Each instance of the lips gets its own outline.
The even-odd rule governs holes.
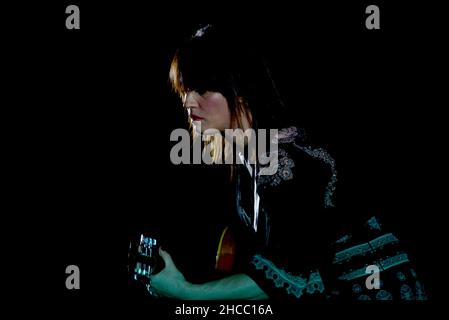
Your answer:
[[[204,119],[204,118],[194,115],[191,115],[192,120],[195,121],[200,121]]]

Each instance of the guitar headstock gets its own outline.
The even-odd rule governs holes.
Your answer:
[[[156,238],[140,233],[130,240],[128,251],[128,272],[134,280],[140,281],[148,287],[149,283],[149,276],[155,274],[161,270],[163,266],[163,262],[159,254],[159,242]]]

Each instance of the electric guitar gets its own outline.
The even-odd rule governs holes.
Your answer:
[[[140,233],[130,240],[128,251],[128,263],[127,267],[129,276],[134,280],[143,283],[148,291],[152,293],[150,289],[150,276],[156,274],[162,270],[165,264],[159,254],[159,242],[156,238]],[[222,232],[219,242],[216,257],[215,269],[220,272],[227,273],[231,273],[234,267],[236,248],[234,235],[232,231],[228,226]]]

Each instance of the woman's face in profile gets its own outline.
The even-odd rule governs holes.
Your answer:
[[[183,96],[183,106],[188,109],[188,114],[192,121],[195,130],[203,132],[208,129],[214,129],[222,131],[231,127],[231,113],[226,99],[220,92],[207,91],[201,94],[195,91],[191,91]]]

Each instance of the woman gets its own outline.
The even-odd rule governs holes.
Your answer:
[[[180,96],[189,116],[194,138],[202,137],[214,162],[221,163],[229,157],[232,149],[226,147],[234,142],[215,134],[230,129],[278,129],[275,149],[264,154],[276,160],[277,170],[268,174],[264,174],[266,168],[260,163],[261,153],[256,157],[239,153],[241,162],[232,165],[231,176],[236,186],[235,199],[236,218],[230,223],[240,250],[233,273],[218,280],[201,284],[189,283],[175,265],[170,255],[161,249],[160,254],[165,262],[165,268],[158,274],[151,276],[151,290],[155,295],[181,299],[260,299],[275,298],[299,301],[345,297],[364,299],[371,298],[366,288],[360,285],[369,274],[350,276],[354,268],[373,264],[380,259],[370,259],[385,248],[397,252],[395,237],[386,237],[385,242],[361,259],[356,249],[352,255],[352,245],[357,247],[359,239],[348,234],[340,236],[340,219],[334,207],[337,178],[336,164],[331,155],[323,149],[310,147],[305,142],[304,132],[293,126],[288,126],[286,111],[264,62],[245,50],[245,43],[230,39],[215,28],[208,26],[202,28],[178,50],[172,62],[170,73],[171,85]],[[365,242],[384,236],[368,232],[380,231],[377,220],[371,220],[364,233],[365,226],[348,232],[364,234]],[[374,294],[373,299],[389,298],[390,291],[379,295]],[[405,258],[396,265],[403,265],[408,262]],[[412,271],[403,277],[412,277]]]

